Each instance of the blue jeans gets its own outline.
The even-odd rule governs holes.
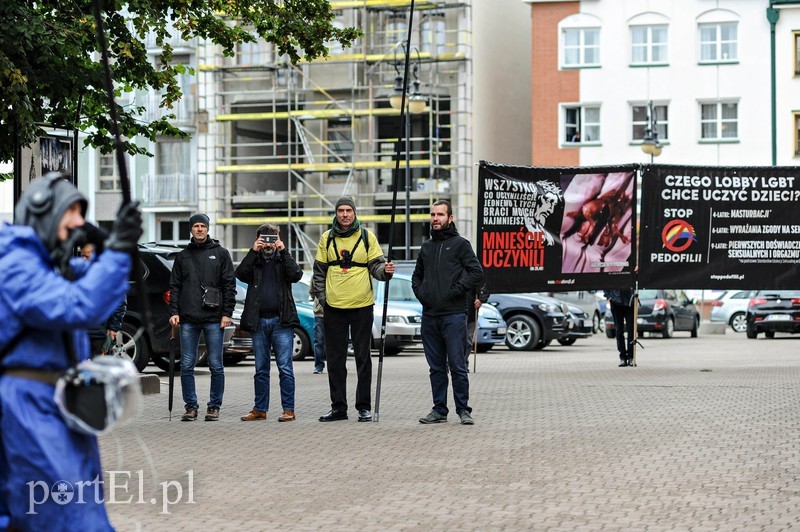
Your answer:
[[[314,339],[313,344],[315,371],[324,371],[326,357],[325,354],[324,317],[315,317],[314,328]]]
[[[464,313],[442,316],[422,316],[421,333],[424,351],[430,370],[430,378],[433,402],[433,410],[443,415],[447,415],[449,411],[447,405],[448,377],[448,365],[452,383],[454,400],[457,414],[473,411],[468,405],[469,397],[469,384],[465,353],[466,349],[467,319]]]
[[[269,395],[270,387],[269,378],[271,353],[274,349],[278,369],[282,404],[283,410],[294,410],[295,382],[293,371],[292,356],[293,338],[294,332],[292,327],[281,326],[279,316],[270,318],[260,318],[256,330],[252,334],[253,345],[255,360],[255,373],[254,377],[255,399],[254,409],[263,412],[269,412]]]
[[[210,398],[207,407],[221,407],[225,383],[223,361],[223,344],[224,330],[220,326],[220,322],[195,323],[181,322],[180,327],[181,353],[181,384],[184,403],[188,407],[198,408],[194,371],[198,356],[198,348],[201,330],[204,337],[208,355],[207,359],[211,374]]]

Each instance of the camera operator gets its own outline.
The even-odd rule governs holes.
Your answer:
[[[242,421],[266,420],[269,409],[269,390],[270,353],[274,349],[279,378],[283,412],[277,421],[286,422],[295,420],[294,404],[295,388],[292,359],[294,327],[300,324],[290,284],[300,281],[303,272],[289,253],[279,235],[279,228],[271,224],[264,224],[257,229],[257,237],[252,247],[235,271],[236,278],[248,285],[244,308],[239,326],[252,334],[255,362],[255,373],[254,378],[255,398],[253,410],[241,417]]]
[[[132,261],[142,229],[138,203],[127,203],[119,211],[110,235],[104,243],[105,251],[90,263],[73,256],[75,245],[90,235],[83,223],[88,201],[70,182],[65,174],[54,172],[30,182],[15,207],[15,225],[3,225],[0,231],[3,253],[0,259],[0,315],[3,325],[0,329],[0,521],[0,530],[112,530],[103,501],[102,472],[97,437],[69,429],[55,402],[55,383],[68,367],[90,357],[88,330],[108,317],[125,297]],[[75,486],[78,482],[87,485],[84,504],[66,504],[49,497],[33,512],[31,505],[33,485],[55,486],[58,482]]]

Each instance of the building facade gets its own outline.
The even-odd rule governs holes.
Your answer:
[[[643,139],[654,134],[662,148],[653,162],[692,165],[797,165],[800,146],[798,137],[800,100],[798,58],[800,51],[800,4],[795,2],[740,0],[585,0],[579,1],[529,0],[532,24],[532,161],[533,165],[583,166],[651,161],[651,156],[641,152]],[[776,112],[773,132],[771,57],[775,59]],[[770,45],[771,24],[767,10],[777,13],[774,55]]]

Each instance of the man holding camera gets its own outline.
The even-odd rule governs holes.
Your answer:
[[[207,215],[198,212],[189,218],[192,236],[188,247],[181,251],[175,259],[170,281],[170,326],[180,326],[181,364],[181,382],[185,411],[181,421],[194,421],[197,417],[199,407],[196,394],[194,370],[197,361],[200,332],[204,335],[211,375],[210,396],[205,417],[206,421],[218,421],[224,390],[223,346],[224,329],[230,325],[235,303],[236,288],[233,265],[229,252],[208,235],[209,219]]]
[[[258,227],[256,241],[236,270],[236,277],[248,285],[244,308],[239,326],[252,334],[255,363],[254,387],[255,391],[254,407],[249,413],[241,417],[242,421],[266,420],[268,415],[270,386],[269,382],[270,354],[274,350],[278,370],[283,412],[277,421],[287,422],[296,420],[294,409],[295,385],[292,360],[294,328],[300,324],[290,285],[302,279],[302,271],[281,240],[278,227],[269,223]]]

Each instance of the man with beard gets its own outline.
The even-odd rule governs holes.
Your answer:
[[[242,421],[266,420],[268,415],[270,389],[269,378],[271,352],[274,350],[279,379],[283,412],[277,421],[286,422],[295,421],[295,381],[292,361],[294,328],[300,324],[290,285],[302,279],[302,271],[289,253],[279,235],[279,227],[266,223],[258,228],[256,241],[236,270],[236,278],[248,285],[240,326],[244,330],[251,333],[255,360],[255,374],[254,378],[255,396],[254,407],[249,413],[241,417]]]
[[[388,281],[395,271],[395,264],[386,261],[376,237],[371,231],[360,227],[353,198],[345,195],[336,202],[332,228],[321,235],[315,260],[312,284],[313,295],[323,304],[325,341],[331,402],[331,410],[319,418],[322,423],[348,419],[347,409],[346,368],[348,337],[352,340],[357,372],[356,405],[359,423],[372,421],[371,404],[371,334],[373,322],[374,293],[371,278]]]
[[[190,244],[178,254],[174,263],[170,281],[170,326],[175,327],[180,325],[181,365],[181,382],[185,411],[181,421],[192,421],[196,419],[199,407],[196,394],[194,370],[197,361],[200,333],[203,333],[208,354],[208,364],[211,374],[210,396],[205,417],[206,421],[218,421],[224,390],[223,343],[225,327],[230,325],[235,303],[235,282],[233,265],[229,252],[208,235],[209,219],[207,215],[198,212],[189,218],[192,236]]]
[[[446,423],[448,411],[447,403],[448,369],[452,380],[454,403],[462,425],[474,425],[469,404],[469,384],[466,364],[467,322],[464,306],[467,294],[473,294],[483,282],[483,270],[469,242],[459,235],[453,222],[452,207],[447,200],[438,200],[433,205],[430,212],[431,238],[422,244],[412,278],[412,287],[423,308],[421,330],[424,352],[429,366],[433,400],[433,408],[427,416],[419,419],[420,424]]]

